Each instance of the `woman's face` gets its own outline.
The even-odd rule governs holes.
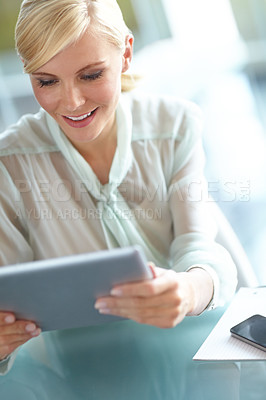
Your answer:
[[[126,42],[126,49],[124,54],[117,48],[104,38],[92,36],[90,32],[86,32],[81,39],[58,54],[32,74],[30,78],[35,96],[41,107],[45,109],[57,122],[65,134],[78,149],[102,135],[101,138],[107,137],[112,130],[115,118],[115,111],[121,91],[121,73],[128,69],[132,54],[132,37],[127,37]]]

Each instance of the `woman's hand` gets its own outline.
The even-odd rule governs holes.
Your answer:
[[[200,314],[208,304],[212,297],[213,291],[213,283],[209,274],[204,270],[200,268],[194,268],[187,272],[178,273],[174,271],[151,266],[154,274],[154,279],[117,286],[111,291],[111,296],[99,298],[95,303],[95,307],[101,314],[110,314],[128,318],[140,323],[152,325],[162,328],[170,328],[175,326],[183,320],[186,315]]]
[[[16,320],[14,314],[6,312],[0,312],[0,361],[7,357],[9,355],[17,348],[32,338],[37,336],[42,332],[33,322],[29,321],[20,320]]]

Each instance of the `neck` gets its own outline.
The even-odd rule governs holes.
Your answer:
[[[88,143],[84,143],[79,146],[76,146],[77,149],[82,156],[88,163],[101,183],[104,184],[108,183],[109,179],[109,175],[115,153],[117,145],[117,128],[116,121],[115,118],[110,129],[106,135],[103,131],[98,138],[93,141]]]

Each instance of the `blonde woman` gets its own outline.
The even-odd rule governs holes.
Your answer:
[[[0,178],[1,184],[0,201],[1,230],[0,263],[4,265],[138,244],[142,247],[151,263],[154,275],[154,280],[115,287],[107,298],[98,298],[95,306],[100,312],[126,317],[139,323],[164,328],[174,327],[182,321],[186,315],[196,315],[225,303],[235,291],[236,273],[232,260],[225,250],[214,241],[215,229],[205,206],[206,197],[203,173],[203,156],[200,137],[201,121],[199,110],[192,103],[164,97],[155,98],[134,91],[122,94],[130,79],[124,77],[131,64],[133,49],[133,37],[126,26],[116,0],[24,0],[22,4],[16,28],[16,46],[25,71],[29,75],[35,96],[41,107],[37,115],[25,115],[17,124],[10,127],[0,138]],[[13,314],[3,310],[0,314],[0,354],[2,374],[8,372],[19,347],[33,337],[40,335],[40,331],[33,321],[19,321]]]

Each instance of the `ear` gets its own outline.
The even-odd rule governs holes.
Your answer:
[[[133,47],[134,37],[130,34],[126,36],[125,43],[125,50],[123,56],[122,73],[125,73],[129,68],[131,64],[133,53]]]
[[[19,56],[21,61],[23,64],[23,68],[27,67],[26,66],[26,63],[24,59],[20,56]]]

